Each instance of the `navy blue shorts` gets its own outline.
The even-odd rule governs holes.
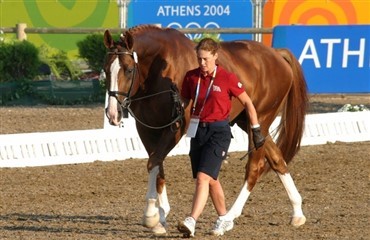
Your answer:
[[[231,141],[231,129],[229,125],[227,120],[213,123],[206,124],[204,123],[199,123],[198,129],[195,137],[191,139],[189,157],[190,155],[192,170],[193,178],[196,178],[198,172],[202,172],[210,176],[216,180],[218,177],[221,167],[223,159],[225,158]]]

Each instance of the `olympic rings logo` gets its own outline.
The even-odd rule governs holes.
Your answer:
[[[196,22],[189,22],[184,28],[202,28],[200,24]],[[203,28],[220,28],[220,26],[215,22],[209,22],[205,24]],[[189,38],[191,40],[198,39],[202,37],[202,34],[198,33],[196,34],[185,34],[185,36]],[[182,25],[180,23],[176,22],[173,22],[169,24],[168,23],[167,27],[174,28],[182,29],[183,28]],[[219,38],[221,34],[217,34],[217,38]]]

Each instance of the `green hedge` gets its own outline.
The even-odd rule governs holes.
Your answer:
[[[22,99],[29,101],[30,98],[41,103],[56,105],[66,105],[98,102],[100,103],[104,102],[105,96],[105,91],[100,85],[99,80],[95,79],[89,79],[91,80],[63,81],[42,80],[40,81],[21,81],[0,83],[0,97],[1,105],[14,105],[15,101],[22,104]]]
[[[88,103],[91,102],[104,102],[105,96],[105,88],[102,83],[97,80],[71,80],[85,77],[80,69],[73,65],[65,53],[55,49],[51,49],[44,46],[37,48],[31,43],[26,41],[13,41],[11,42],[0,42],[0,105],[10,105],[16,102],[22,102],[22,99],[33,100],[48,104],[59,104],[57,105]],[[91,34],[78,43],[80,57],[86,62],[93,73],[97,74],[101,71],[106,54],[106,49],[103,43],[103,34]],[[41,80],[47,78],[40,70],[42,66],[47,66],[51,71],[52,81],[48,80]]]

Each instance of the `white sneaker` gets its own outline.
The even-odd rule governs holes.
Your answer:
[[[225,235],[224,234],[225,232],[230,231],[233,227],[234,225],[233,220],[226,220],[219,217],[216,222],[215,225],[214,229],[212,231],[212,235],[219,236]]]
[[[183,233],[184,237],[188,238],[190,237],[194,237],[195,231],[195,226],[196,222],[194,218],[190,217],[186,217],[184,221],[179,222],[177,227],[180,232]]]

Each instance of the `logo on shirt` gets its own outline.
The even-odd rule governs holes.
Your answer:
[[[242,88],[242,83],[241,82],[237,82],[239,83],[237,84],[239,88]]]
[[[214,92],[221,92],[221,88],[219,86],[215,85],[212,86]]]

